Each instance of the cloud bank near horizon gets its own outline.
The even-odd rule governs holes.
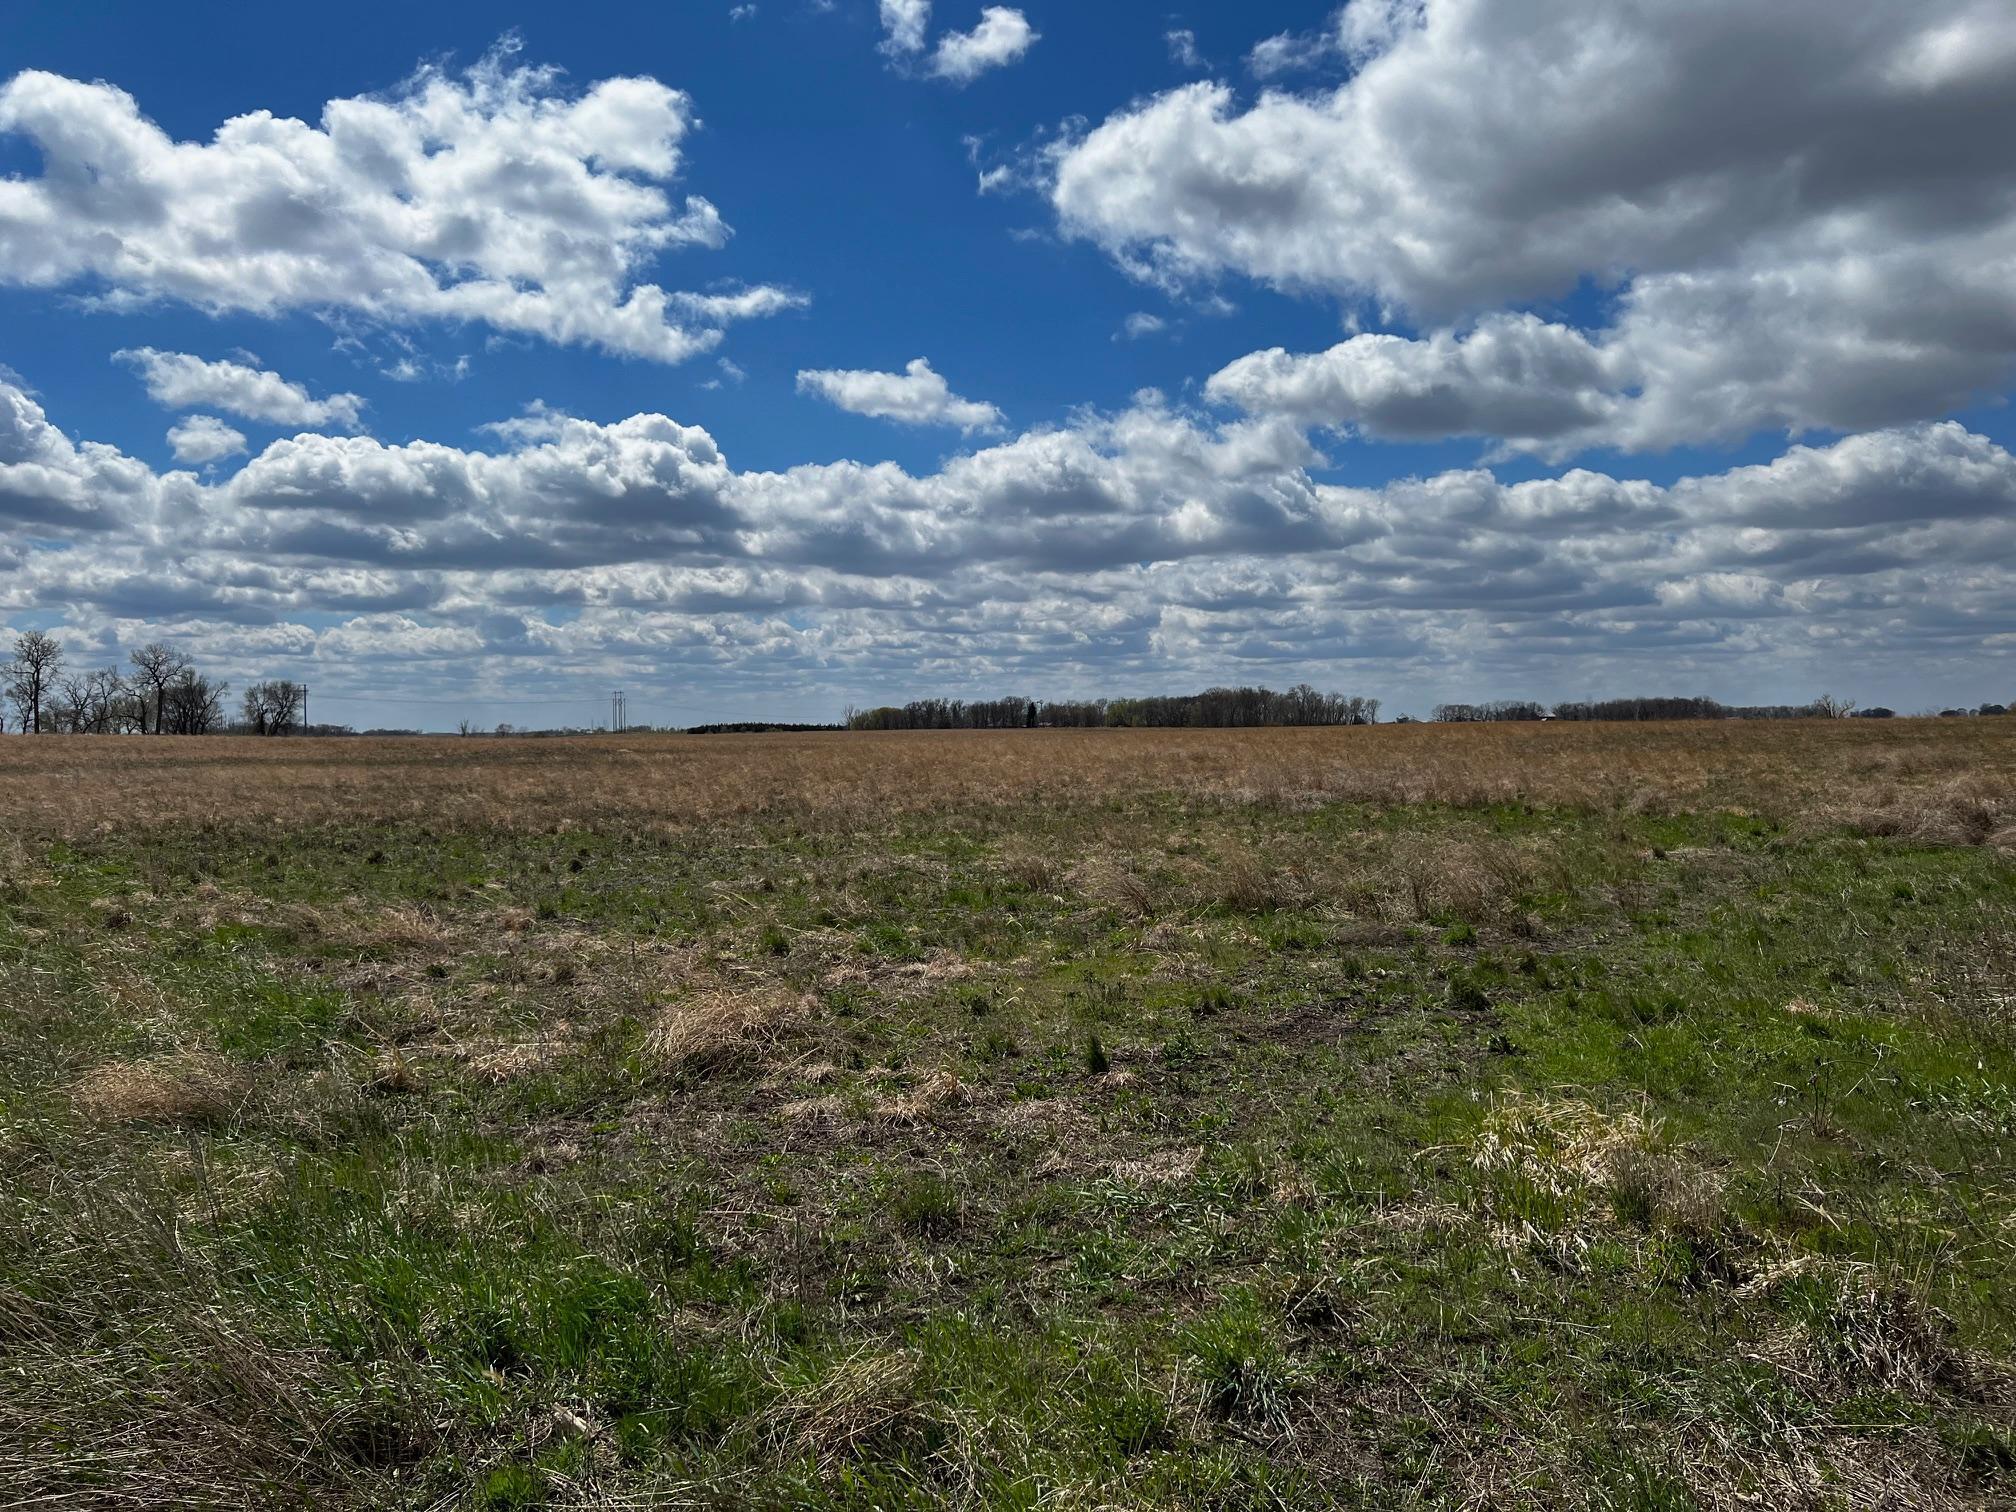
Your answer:
[[[232,657],[332,665],[360,681],[438,676],[422,659],[454,656],[502,689],[529,668],[553,679],[623,667],[710,690],[955,686],[1073,691],[1222,680],[1232,668],[1259,682],[1330,666],[1351,682],[1392,690],[1480,667],[1522,684],[1699,687],[1736,656],[1881,668],[2016,639],[2016,456],[1950,420],[1871,432],[1663,486],[1585,469],[1509,484],[1476,467],[1364,488],[1319,481],[1320,454],[1292,423],[1218,419],[1146,394],[1131,407],[957,455],[933,474],[849,461],[770,471],[738,471],[707,431],[652,413],[603,424],[550,411],[500,425],[496,451],[308,433],[273,442],[227,475],[156,471],[105,444],[72,441],[20,387],[0,383],[0,522],[10,543],[62,533],[71,549],[0,548],[0,612],[61,606],[82,654],[158,633]]]

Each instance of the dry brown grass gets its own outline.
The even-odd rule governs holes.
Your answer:
[[[1502,910],[1531,883],[1536,871],[1535,856],[1508,841],[1484,834],[1433,834],[1408,837],[1395,847],[1388,866],[1402,909],[1420,920],[1445,913],[1470,923],[1481,923]]]
[[[1579,1098],[1555,1099],[1514,1095],[1496,1101],[1470,1151],[1472,1167],[1487,1174],[1516,1177],[1538,1190],[1558,1197],[1601,1196],[1604,1209],[1588,1209],[1579,1216],[1586,1221],[1625,1221],[1682,1233],[1713,1247],[1741,1239],[1725,1208],[1722,1178],[1668,1146],[1657,1123],[1631,1111],[1606,1112]],[[1535,1247],[1566,1255],[1580,1249],[1588,1238],[1571,1219],[1567,1233],[1542,1234],[1531,1222],[1497,1210],[1496,1196],[1486,1201],[1494,1238],[1513,1248]]]
[[[242,1075],[216,1056],[201,1052],[185,1052],[149,1060],[106,1062],[86,1072],[71,1087],[72,1102],[81,1114],[95,1121],[109,1123],[209,1124],[222,1121],[244,1095]]]
[[[1635,810],[1738,808],[1786,819],[1826,816],[1899,826],[1894,832],[1985,840],[2016,818],[2016,718],[1955,720],[1815,721],[1586,725],[1387,726],[1333,729],[1045,731],[465,740],[453,738],[296,740],[70,737],[0,740],[0,827],[15,835],[79,834],[160,824],[407,819],[442,825],[495,824],[535,829],[620,823],[672,831],[757,815],[839,825],[953,808],[983,808],[1040,798],[1053,807],[1142,795],[1295,806],[1318,800],[1471,804],[1521,802]]]
[[[1036,892],[1053,894],[1059,885],[1060,869],[1054,856],[1030,846],[1018,843],[1005,848],[998,859],[998,864],[1010,881]]]
[[[517,1040],[490,1039],[459,1047],[460,1057],[472,1075],[486,1083],[500,1085],[542,1072],[562,1056],[571,1045],[565,1026],[560,1026],[558,1032],[542,1034],[534,1038]]]
[[[1164,1185],[1184,1181],[1194,1175],[1202,1159],[1203,1151],[1199,1146],[1183,1146],[1161,1150],[1136,1158],[1119,1161],[1113,1168],[1113,1175],[1118,1180],[1145,1185]]]
[[[875,1115],[883,1121],[909,1127],[916,1127],[931,1123],[940,1115],[962,1106],[971,1099],[970,1091],[956,1074],[948,1070],[939,1070],[926,1076],[904,1094],[877,1103]]]
[[[1294,881],[1282,870],[1246,846],[1228,847],[1215,861],[1211,869],[1209,890],[1214,900],[1229,908],[1243,912],[1261,912],[1281,905],[1294,895]]]
[[[863,1350],[833,1367],[821,1380],[809,1386],[786,1390],[770,1418],[774,1437],[783,1445],[814,1456],[823,1472],[830,1473],[847,1459],[872,1446],[918,1437],[935,1422],[934,1414],[921,1393],[921,1362],[908,1351]]]
[[[1874,804],[1845,803],[1837,814],[1866,834],[1901,838],[1928,844],[1957,845],[2008,844],[2002,837],[2016,813],[2016,787],[2006,776],[1972,773],[1943,781],[1928,790],[1902,791]]]
[[[1864,1265],[1842,1265],[1834,1300],[1828,1319],[1828,1340],[1816,1346],[1816,1352],[1851,1375],[1893,1389],[1923,1396],[1940,1389],[1966,1390],[1970,1384],[1966,1362],[1953,1344],[1951,1321],[1922,1303],[1911,1291],[1880,1276],[1874,1268]]]
[[[1149,883],[1122,858],[1104,853],[1088,858],[1073,871],[1072,880],[1089,900],[1138,919],[1148,919],[1156,910],[1156,895]]]
[[[1548,1099],[1515,1095],[1502,1098],[1492,1109],[1471,1151],[1472,1164],[1480,1170],[1517,1173],[1541,1189],[1560,1194],[1583,1182],[1606,1183],[1619,1156],[1651,1147],[1656,1131],[1642,1116],[1628,1112],[1610,1114],[1581,1099]]]
[[[757,1056],[773,1045],[786,1026],[806,1010],[801,998],[772,984],[701,986],[661,1009],[650,1029],[646,1044],[651,1054],[669,1066],[702,1070],[719,1069],[747,1057]]]

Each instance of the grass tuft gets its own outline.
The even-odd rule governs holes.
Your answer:
[[[149,1123],[196,1126],[223,1123],[239,1105],[247,1090],[244,1073],[212,1053],[190,1051],[148,1060],[106,1062],[84,1073],[71,1087],[71,1102],[84,1117],[105,1123]]]
[[[805,1003],[786,989],[769,985],[707,987],[689,992],[658,1011],[645,1038],[647,1050],[658,1062],[672,1067],[711,1071],[756,1058],[775,1045],[782,1033],[805,1013]]]

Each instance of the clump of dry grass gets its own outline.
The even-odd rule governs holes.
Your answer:
[[[1646,1147],[1653,1137],[1653,1126],[1635,1113],[1608,1114],[1583,1099],[1554,1100],[1515,1094],[1497,1100],[1471,1144],[1471,1164],[1481,1171],[1517,1173],[1543,1190],[1559,1194],[1571,1190],[1575,1184],[1605,1181],[1613,1161],[1624,1151]]]
[[[12,834],[0,834],[0,886],[20,886],[33,874],[34,870],[29,853],[18,837]]]
[[[1667,1147],[1656,1123],[1632,1112],[1608,1113],[1581,1099],[1554,1100],[1513,1094],[1496,1102],[1469,1147],[1472,1167],[1496,1177],[1509,1177],[1553,1198],[1602,1198],[1611,1218],[1654,1229],[1669,1229],[1717,1244],[1733,1235],[1720,1177]],[[1487,1195],[1486,1204],[1501,1221],[1515,1204]]]
[[[2016,785],[1977,773],[1947,780],[1933,788],[1901,791],[1878,804],[1852,804],[1832,814],[1861,832],[1874,837],[1908,839],[1922,844],[1965,846],[1991,844],[2005,848],[2016,843],[2016,826],[2009,822],[2016,814]]]
[[[1972,1364],[1953,1341],[1955,1330],[1950,1317],[1921,1300],[1909,1286],[1867,1263],[1799,1253],[1766,1266],[1737,1293],[1749,1298],[1775,1293],[1809,1276],[1820,1283],[1825,1308],[1801,1327],[1776,1334],[1767,1349],[1768,1356],[1810,1378],[1830,1377],[1838,1390],[1854,1391],[1873,1386],[1920,1396],[1946,1392],[1969,1395],[1978,1385]]]
[[[971,1100],[971,1093],[954,1071],[940,1070],[925,1077],[903,1095],[878,1103],[875,1116],[885,1121],[910,1126],[923,1125],[951,1110],[962,1106]]]
[[[849,1108],[847,1099],[834,1093],[812,1097],[793,1099],[781,1104],[776,1110],[777,1117],[790,1124],[816,1123],[821,1124],[838,1124],[847,1120]]]
[[[72,1104],[84,1116],[97,1122],[193,1125],[223,1122],[244,1098],[244,1075],[219,1057],[206,1052],[188,1051],[147,1060],[106,1062],[84,1073],[71,1087]]]
[[[369,1085],[374,1091],[396,1095],[415,1095],[425,1090],[425,1082],[417,1068],[398,1046],[390,1046],[374,1057]]]
[[[1140,1157],[1119,1161],[1112,1167],[1115,1179],[1145,1185],[1167,1185],[1187,1180],[1196,1173],[1203,1156],[1202,1147],[1185,1146],[1159,1150]]]
[[[1719,1237],[1729,1227],[1723,1183],[1717,1175],[1668,1151],[1648,1144],[1628,1144],[1619,1148],[1606,1163],[1601,1179],[1617,1215],[1653,1228],[1670,1229],[1682,1234],[1710,1239]]]
[[[1002,850],[996,862],[1002,871],[1014,883],[1031,891],[1048,894],[1056,891],[1061,873],[1056,858],[1022,842],[1015,842]]]
[[[731,984],[697,988],[659,1010],[646,1038],[648,1053],[669,1066],[703,1070],[718,1069],[745,1058],[759,1055],[774,1045],[786,1028],[805,1014],[807,1003],[786,989],[773,984]]]
[[[769,1073],[762,1084],[763,1090],[770,1091],[803,1086],[827,1086],[835,1082],[841,1074],[841,1068],[832,1061],[813,1053],[799,1058],[772,1063],[767,1069]]]
[[[1936,1310],[1925,1305],[1907,1289],[1884,1278],[1870,1265],[1846,1264],[1839,1266],[1837,1286],[1817,1348],[1822,1357],[1846,1373],[1890,1389],[1925,1395],[1938,1391],[1966,1391],[1971,1381],[1966,1362],[1952,1344],[1952,1321]]]
[[[352,941],[363,946],[433,954],[446,952],[458,943],[455,932],[426,907],[412,903],[398,903],[379,908],[367,919],[358,922],[351,934]]]
[[[493,1085],[503,1085],[545,1070],[577,1044],[574,1025],[566,1020],[544,1024],[530,1037],[484,1036],[450,1046],[448,1052],[476,1078]]]
[[[832,1474],[842,1463],[870,1449],[924,1438],[938,1426],[937,1416],[921,1392],[923,1370],[917,1356],[906,1350],[877,1351],[865,1349],[831,1367],[817,1382],[784,1390],[770,1416],[770,1436],[785,1449],[814,1457],[823,1473]]]
[[[1290,879],[1283,870],[1270,863],[1248,847],[1239,846],[1227,849],[1217,857],[1210,873],[1209,890],[1213,900],[1232,910],[1248,913],[1261,913],[1280,907],[1291,900],[1295,890]]]
[[[996,1126],[1009,1136],[1060,1145],[1080,1142],[1090,1138],[1097,1130],[1095,1119],[1076,1101],[1067,1097],[1027,1098],[998,1108],[994,1115]]]
[[[1471,924],[1482,923],[1505,911],[1516,897],[1531,885],[1536,870],[1533,858],[1509,841],[1481,833],[1433,833],[1405,837],[1393,847],[1385,871],[1404,908],[1419,920],[1447,914]]]
[[[1101,854],[1083,861],[1072,873],[1072,880],[1088,899],[1136,919],[1146,919],[1155,912],[1155,893],[1135,868],[1111,854]]]
[[[893,976],[934,986],[971,980],[976,974],[973,965],[955,951],[942,949],[933,952],[926,960],[902,963],[893,970]]]
[[[1754,1508],[1853,1508],[1876,1512],[1978,1512],[1984,1506],[1976,1476],[1957,1476],[1933,1433],[1922,1431],[1905,1435],[1877,1432],[1857,1436],[1829,1435],[1824,1442],[1801,1442],[1791,1435],[1781,1436],[1781,1458],[1767,1459],[1747,1451],[1726,1432],[1720,1461],[1683,1462],[1683,1478],[1709,1512]]]

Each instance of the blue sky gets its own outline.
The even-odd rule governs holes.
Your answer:
[[[1417,711],[1443,698],[1695,691],[1772,701],[1833,689],[1906,707],[2010,695],[2011,431],[2003,402],[2016,349],[2009,112],[2016,48],[1999,7],[1945,0],[1923,7],[1653,3],[1630,25],[1597,27],[1600,5],[1393,0],[1333,4],[928,6],[913,47],[877,0],[662,5],[354,5],[339,26],[282,7],[17,4],[0,46],[0,374],[17,403],[0,450],[0,621],[56,629],[81,665],[163,638],[235,680],[294,675],[359,725],[590,717],[626,685],[634,719],[830,718],[842,704],[939,692],[1114,693],[1305,678]],[[371,100],[410,125],[429,86],[458,111],[443,145],[484,154],[480,246],[462,262],[439,255],[454,196],[420,204],[370,155],[225,157],[219,126],[258,111],[321,134],[333,102]],[[556,186],[571,175],[662,206],[573,222]],[[552,123],[611,80],[650,81],[616,113]],[[674,313],[645,333],[620,307],[640,285],[673,292]],[[752,292],[772,310],[731,321],[676,302]],[[985,56],[949,78],[946,45],[971,32]],[[243,386],[262,373],[300,398],[261,408]],[[525,317],[496,314],[513,289],[541,296]],[[580,257],[614,282],[542,265]]]
[[[518,38],[524,60],[561,67],[575,84],[645,72],[692,94],[701,122],[680,187],[715,201],[736,231],[726,249],[672,255],[685,281],[785,284],[813,297],[804,313],[741,326],[721,351],[749,375],[745,383],[704,388],[720,371],[706,359],[667,368],[539,342],[487,351],[481,329],[408,328],[398,333],[440,364],[472,356],[465,382],[395,385],[376,373],[404,350],[380,338],[358,354],[333,353],[327,324],[305,312],[277,321],[167,307],[87,321],[36,291],[0,290],[9,358],[64,415],[104,415],[99,433],[162,466],[171,462],[154,407],[136,385],[109,383],[104,355],[115,346],[253,351],[278,372],[371,399],[374,433],[388,440],[442,437],[515,413],[533,397],[610,420],[651,407],[709,428],[742,466],[767,468],[863,455],[929,468],[959,437],[903,432],[795,394],[800,368],[896,368],[920,354],[1024,424],[1061,421],[1082,404],[1117,405],[1146,385],[1176,393],[1256,346],[1310,344],[1340,330],[1335,303],[1248,288],[1231,316],[1206,315],[1126,279],[1093,247],[1059,241],[1039,197],[979,194],[967,140],[981,138],[997,156],[1076,115],[1096,117],[1131,99],[1200,75],[1171,61],[1165,35],[1183,14],[1154,4],[1065,5],[1041,16],[1043,39],[1023,62],[955,90],[890,77],[872,4],[773,0],[741,23],[710,1],[664,5],[359,5],[337,29],[289,9],[222,4],[24,6],[0,51],[0,74],[28,66],[118,84],[171,136],[202,140],[228,115],[261,109],[314,121],[328,99],[397,88],[423,60],[467,66],[505,35]],[[1256,38],[1322,21],[1323,4],[1261,4],[1185,19],[1205,51],[1235,61]],[[1137,310],[1184,323],[1175,340],[1112,340]],[[34,172],[32,144],[0,137],[0,166]],[[946,22],[967,25],[981,7],[944,5]]]

